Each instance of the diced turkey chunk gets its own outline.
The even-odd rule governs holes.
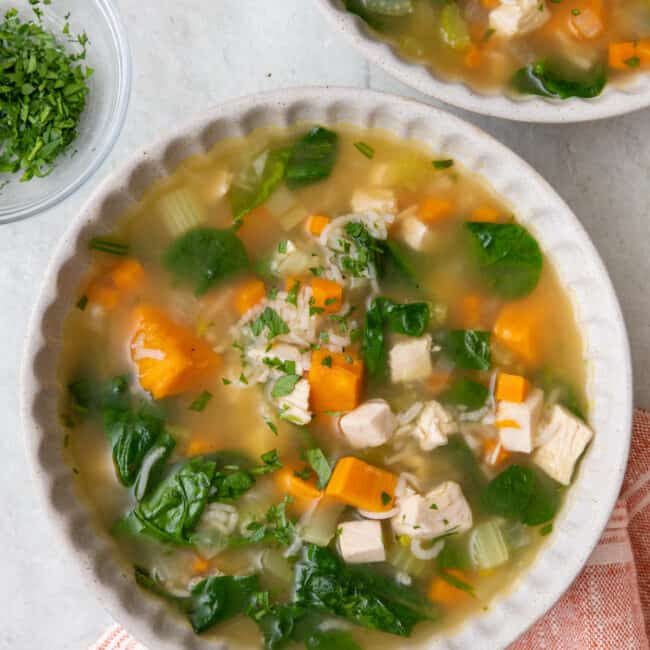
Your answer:
[[[432,231],[419,219],[415,215],[410,215],[403,218],[400,222],[400,235],[402,240],[411,248],[419,252],[430,250],[434,242],[434,237]]]
[[[435,401],[431,401],[426,403],[415,422],[411,431],[411,435],[419,442],[420,448],[424,451],[430,451],[440,446],[447,444],[447,436],[459,429],[454,419],[446,409],[439,403]]]
[[[551,16],[544,0],[501,0],[501,4],[490,12],[489,19],[490,27],[502,36],[510,38],[522,36],[538,29],[544,25]]]
[[[391,520],[394,531],[398,535],[407,535],[415,539],[431,539],[450,532],[461,533],[470,529],[473,523],[472,512],[457,482],[446,481],[423,496],[413,493],[399,499],[398,504],[399,511]]]
[[[379,188],[369,188],[365,189],[359,189],[354,192],[351,201],[351,207],[354,212],[369,212],[390,213],[394,214],[397,210],[397,200],[395,194],[392,190]]]
[[[384,444],[392,437],[397,425],[396,419],[387,402],[382,399],[373,399],[364,403],[341,418],[340,425],[342,432],[351,446],[355,448],[377,447]]]
[[[543,422],[540,428],[539,437],[540,445],[531,459],[552,478],[564,485],[569,485],[572,477],[576,461],[582,454],[593,435],[591,429],[581,420],[559,405],[554,405],[551,410],[550,417]]]
[[[386,555],[383,541],[381,521],[352,521],[339,524],[338,550],[340,554],[346,563],[365,563],[385,561]]]
[[[390,373],[392,383],[407,382],[424,379],[432,374],[431,349],[431,336],[426,336],[406,339],[397,343],[391,348],[389,356]]]
[[[296,384],[293,391],[289,395],[274,399],[280,411],[280,417],[289,421],[295,424],[302,425],[308,424],[311,420],[311,413],[309,409],[309,397],[310,387],[307,380],[301,379]]]
[[[535,445],[536,432],[542,414],[543,404],[543,391],[536,388],[531,390],[525,401],[520,403],[504,401],[499,401],[497,405],[496,424],[499,431],[499,437],[502,447],[509,451],[527,453],[531,453]]]

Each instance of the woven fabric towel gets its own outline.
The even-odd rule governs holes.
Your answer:
[[[635,413],[631,454],[620,498],[604,533],[583,571],[569,590],[555,606],[519,640],[510,646],[510,650],[649,650],[650,620],[650,412],[638,410]],[[89,650],[148,650],[118,625],[113,625]]]

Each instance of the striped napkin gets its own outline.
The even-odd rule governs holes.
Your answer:
[[[650,650],[648,639],[650,634],[650,412],[637,410],[634,419],[631,454],[621,494],[605,532],[582,572],[570,589],[552,609],[520,639],[510,646],[509,650]],[[89,650],[147,650],[116,623]]]

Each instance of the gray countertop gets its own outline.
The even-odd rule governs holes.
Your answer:
[[[0,491],[4,495],[0,561],[0,648],[15,650],[84,650],[111,622],[82,584],[74,568],[62,565],[48,525],[30,482],[18,414],[17,382],[27,321],[53,247],[81,205],[102,178],[119,165],[135,147],[141,146],[195,113],[227,99],[259,91],[299,85],[347,85],[384,90],[424,99],[366,63],[322,18],[311,0],[117,0],[130,33],[134,67],[133,95],[126,126],[108,162],[74,197],[51,211],[30,220],[0,228],[0,293],[3,305],[0,327],[0,409],[5,421],[0,438]],[[516,124],[454,111],[504,142],[539,170],[573,209],[593,239],[611,275],[622,304],[630,336],[635,370],[635,404],[650,407],[650,192],[648,188],[650,148],[643,137],[650,135],[650,109],[609,121],[576,125],[544,126]]]

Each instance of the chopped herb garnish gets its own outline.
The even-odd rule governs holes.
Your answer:
[[[294,282],[287,294],[286,302],[295,306],[297,306],[298,295],[301,283],[297,280],[294,280]]]
[[[384,491],[381,492],[381,497],[382,505],[386,506],[387,505],[392,501],[392,496]]]
[[[265,423],[270,430],[277,436],[278,435],[278,431],[276,426],[271,420],[265,419]]]
[[[228,385],[232,384],[232,381],[230,379],[223,377],[222,380],[223,385]]]
[[[432,503],[430,506],[430,509],[434,510],[438,510],[438,507],[436,503]]]
[[[268,295],[269,299],[273,300],[277,297],[278,293],[278,289],[277,287],[273,287],[268,291]]]
[[[457,589],[463,591],[473,597],[474,597],[474,590],[473,586],[461,580],[455,576],[451,574],[444,571],[440,571],[439,575],[443,580]]]
[[[246,377],[243,372],[242,372],[239,377],[239,381],[244,384],[247,385],[248,385],[248,381]]]
[[[634,68],[639,67],[639,66],[641,62],[640,58],[638,56],[634,56],[624,60],[625,65],[629,67]]]
[[[329,356],[324,357],[321,362],[321,365],[332,368],[332,365],[333,361],[332,356],[327,355]]]
[[[331,477],[331,467],[322,450],[318,448],[310,449],[305,452],[305,459],[313,469],[317,476],[317,487],[321,490],[325,488]]]
[[[582,13],[581,12],[579,9],[575,8],[571,10],[572,15],[574,16],[578,16]]]
[[[276,311],[270,307],[266,307],[262,313],[257,319],[250,323],[251,330],[254,336],[259,336],[265,328],[267,331],[267,336],[269,340],[280,335],[289,333],[289,328]]]
[[[540,528],[540,535],[542,536],[546,536],[550,534],[553,530],[553,524],[551,523],[547,523],[549,524],[546,524]]]
[[[353,145],[358,151],[368,159],[372,159],[375,153],[374,149],[369,145],[363,142],[358,142]]]
[[[306,481],[310,480],[313,472],[311,468],[307,467],[302,468],[304,469],[298,471],[294,471],[294,476],[303,480]]]
[[[322,275],[325,270],[323,266],[319,266],[317,267],[310,267],[309,269],[312,274],[313,275],[317,277],[323,276]]]
[[[438,170],[442,170],[450,168],[454,165],[454,161],[451,159],[442,159],[438,160],[433,160],[433,167]]]
[[[129,252],[129,247],[128,245],[100,238],[92,238],[88,245],[89,249],[98,251],[118,256],[126,256]]]
[[[81,296],[76,305],[79,310],[84,311],[88,303],[88,298],[85,294]]]
[[[287,252],[288,240],[284,240],[280,241],[278,245],[278,252],[282,254],[286,254]]]
[[[290,395],[293,391],[296,385],[301,378],[300,375],[294,374],[287,374],[278,379],[273,386],[271,394],[273,398],[278,398]]]
[[[198,412],[202,412],[205,408],[212,398],[212,395],[208,390],[204,391],[190,404],[189,409]]]

